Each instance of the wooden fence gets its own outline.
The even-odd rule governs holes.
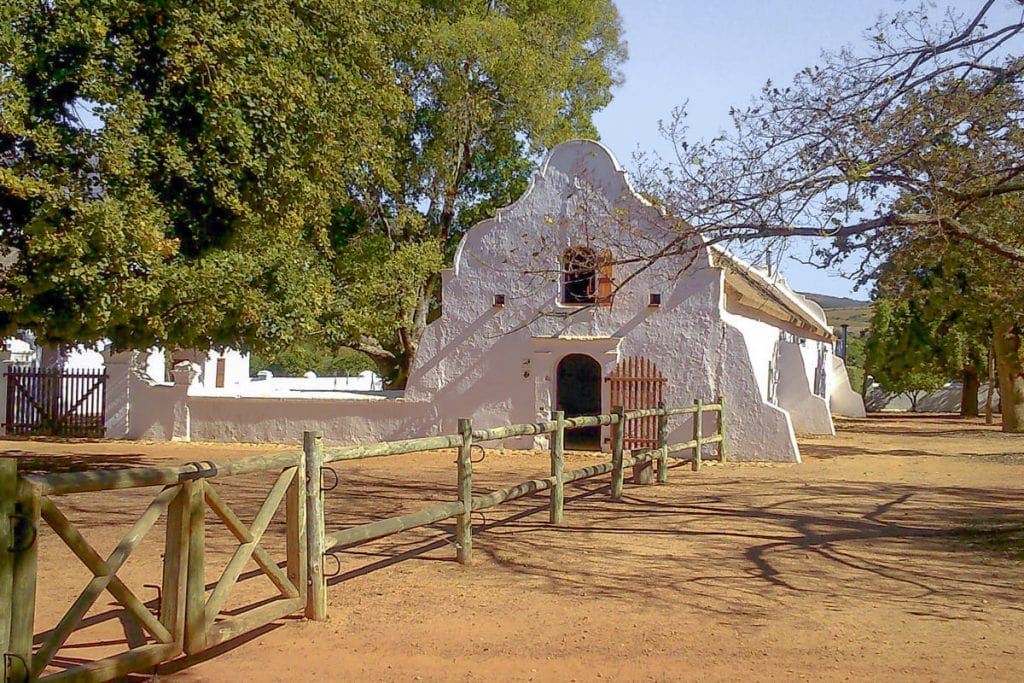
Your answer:
[[[302,451],[169,467],[147,467],[38,475],[18,474],[15,459],[0,459],[0,636],[4,681],[106,681],[155,668],[158,664],[189,657],[301,610],[311,621],[328,618],[324,555],[333,549],[456,518],[456,559],[465,565],[473,560],[471,513],[549,489],[549,519],[554,525],[563,522],[564,484],[609,473],[611,499],[621,498],[626,468],[632,466],[634,483],[666,482],[670,457],[690,461],[694,470],[700,469],[706,444],[717,444],[717,458],[726,460],[725,406],[720,398],[716,403],[626,411],[618,407],[607,415],[566,418],[559,410],[547,421],[474,431],[470,419],[458,420],[459,434],[327,449],[319,432],[305,432]],[[456,500],[419,511],[326,533],[321,473],[328,463],[452,448],[457,449]],[[56,504],[64,494],[113,491],[147,487],[162,487],[107,558],[102,558]],[[550,433],[550,476],[473,496],[471,450],[476,443]],[[105,590],[146,634],[145,641],[118,654],[50,673],[52,659]],[[39,533],[44,522],[94,576],[53,629],[37,634],[34,627]],[[159,519],[166,515],[160,609],[152,612],[116,574]],[[564,471],[564,431],[610,425],[612,430],[611,461],[571,471]],[[274,480],[251,524],[245,525],[217,491],[231,477],[258,472],[274,472]],[[205,571],[206,510],[210,510],[238,541],[235,550],[207,598]],[[253,559],[280,594],[245,611],[223,612],[227,600],[248,560]],[[287,556],[283,568],[260,546],[266,529],[282,502],[285,507]],[[629,420],[657,421],[657,447],[627,453],[623,446]],[[668,444],[669,419],[678,415],[692,415],[692,440]],[[704,413],[717,412],[717,434],[703,435]]]

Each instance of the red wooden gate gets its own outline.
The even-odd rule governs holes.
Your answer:
[[[608,378],[610,385],[610,406],[622,406],[626,411],[655,408],[664,400],[664,388],[667,380],[652,361],[642,357],[629,357],[622,360]],[[624,449],[657,448],[657,416],[651,416],[628,421],[624,440]]]

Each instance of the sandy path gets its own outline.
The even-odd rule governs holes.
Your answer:
[[[407,680],[443,681],[694,680],[1023,680],[1024,667],[1024,562],[947,534],[954,527],[1024,523],[1024,438],[1003,435],[974,422],[935,418],[845,421],[837,438],[803,438],[803,465],[708,465],[699,473],[675,467],[666,486],[628,486],[623,501],[610,502],[604,481],[588,481],[567,491],[566,525],[555,529],[546,524],[545,496],[519,501],[477,517],[476,562],[471,568],[454,564],[448,523],[402,534],[339,554],[342,573],[331,582],[329,624],[289,621],[193,668],[160,677],[180,681]],[[365,461],[338,468],[343,485],[329,496],[329,518],[339,527],[450,499],[454,490],[450,453]],[[87,445],[111,460],[121,448],[139,461],[191,460],[254,452],[253,447],[112,444],[34,444],[5,442],[0,451],[61,450],[88,460]],[[71,495],[60,503],[99,545],[113,546],[123,529],[109,526],[145,504],[144,496],[132,493],[115,501]],[[51,543],[43,544],[39,623],[53,623],[88,578],[69,567]],[[483,491],[546,472],[544,455],[492,452],[476,471],[477,489]],[[159,533],[125,572],[130,586],[154,581],[160,543]],[[268,481],[249,477],[224,494],[250,517]],[[225,537],[211,533],[211,581],[232,547]],[[109,623],[80,643],[109,643],[124,634]],[[261,579],[239,592],[239,600],[257,595]],[[280,548],[279,524],[271,530],[271,547]],[[89,658],[89,646],[61,656]]]

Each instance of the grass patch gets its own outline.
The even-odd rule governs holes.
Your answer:
[[[1011,559],[1024,560],[1024,523],[978,526],[966,527],[954,530],[950,533],[951,537],[966,548],[972,550],[978,550],[998,554]]]

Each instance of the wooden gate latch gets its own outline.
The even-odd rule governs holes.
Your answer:
[[[12,544],[7,550],[12,553],[21,553],[26,551],[34,545],[37,539],[38,531],[35,525],[29,517],[18,513],[14,513],[9,516],[13,533],[13,540]]]

